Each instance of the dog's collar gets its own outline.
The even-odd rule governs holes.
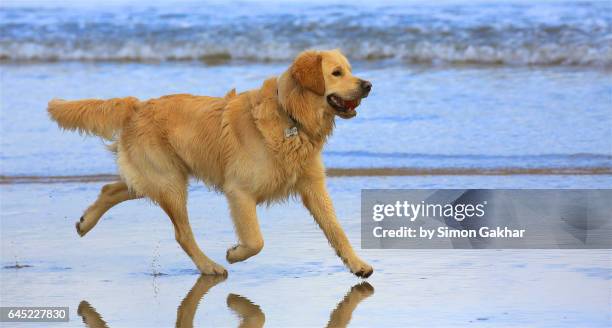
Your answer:
[[[286,115],[288,119],[289,127],[285,128],[284,130],[284,134],[285,138],[290,138],[298,135],[298,128],[299,122],[286,110],[285,110],[279,102],[279,107],[281,107]],[[278,98],[278,85],[276,90],[277,96],[277,100]]]

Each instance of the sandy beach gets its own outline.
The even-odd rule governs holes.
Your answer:
[[[612,252],[605,250],[360,250],[360,254],[372,263],[376,271],[366,285],[345,270],[308,214],[297,201],[258,209],[266,245],[262,253],[244,263],[229,265],[224,260],[225,251],[235,240],[224,197],[197,185],[191,188],[189,203],[192,225],[199,243],[208,254],[228,268],[230,276],[224,281],[202,278],[174,240],[171,224],[161,210],[145,201],[135,201],[118,206],[109,212],[89,235],[80,239],[74,230],[74,223],[83,209],[97,194],[102,182],[86,183],[6,184],[1,186],[2,306],[37,305],[70,307],[70,322],[61,326],[81,327],[84,312],[90,322],[98,315],[111,327],[173,326],[178,320],[190,321],[189,299],[201,299],[193,316],[194,325],[229,327],[238,325],[243,310],[253,316],[250,322],[263,320],[268,327],[304,326],[325,326],[331,318],[350,318],[351,326],[464,326],[473,324],[481,326],[604,327],[610,323],[609,304]],[[330,178],[329,187],[341,221],[353,243],[359,246],[360,187],[377,188],[470,187],[493,188],[538,187],[605,187],[611,184],[610,176],[496,176],[486,177],[450,176],[422,177],[372,177]]]

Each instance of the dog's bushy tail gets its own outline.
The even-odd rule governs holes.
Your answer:
[[[115,133],[122,129],[125,124],[136,111],[140,102],[137,98],[131,97],[125,98],[115,98],[106,100],[90,99],[71,101],[56,99],[50,101],[48,105],[48,112],[52,119],[57,122],[60,127],[70,130],[76,130],[82,133],[97,135],[106,139],[112,140]]]

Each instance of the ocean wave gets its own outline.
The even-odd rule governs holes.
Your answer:
[[[605,2],[584,2],[493,4],[420,6],[407,4],[386,6],[368,4],[319,6],[314,4],[288,4],[281,7],[254,3],[232,6],[221,4],[215,6],[123,8],[0,8],[0,61],[163,61],[186,60],[220,61],[235,60],[258,61],[289,61],[300,51],[309,48],[340,48],[354,60],[394,60],[403,62],[499,65],[553,65],[612,66],[612,16]]]
[[[286,44],[276,44],[269,42],[264,46],[257,44],[224,45],[201,43],[142,43],[132,42],[121,42],[98,43],[94,45],[64,44],[45,44],[33,42],[0,42],[0,61],[38,61],[42,62],[63,61],[133,61],[137,62],[158,61],[189,61],[220,62],[232,60],[255,61],[289,61],[300,51],[309,48],[336,48],[336,44],[318,45],[313,44],[302,47],[296,47]],[[601,66],[612,66],[612,47],[604,46],[568,45],[546,44],[539,46],[513,47],[482,45],[433,43],[426,41],[410,45],[390,47],[369,42],[340,47],[353,60],[393,60],[411,63],[438,64],[525,65]]]

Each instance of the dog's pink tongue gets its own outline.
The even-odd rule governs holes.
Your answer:
[[[357,106],[357,101],[356,101],[350,100],[352,101],[345,101],[346,108],[350,110],[354,110]]]

